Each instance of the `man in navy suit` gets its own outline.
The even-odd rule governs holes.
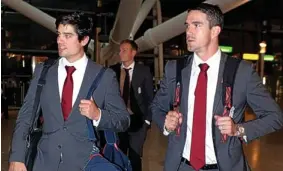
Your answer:
[[[145,66],[134,61],[138,48],[137,44],[134,41],[126,39],[128,40],[123,40],[120,44],[120,52],[119,54],[121,62],[110,67],[116,72],[118,81],[120,86],[120,91],[124,101],[130,114],[131,120],[131,125],[127,131],[119,134],[120,143],[119,144],[120,149],[126,154],[128,154],[130,160],[134,171],[142,171],[142,160],[143,145],[145,141],[148,129],[151,123],[152,115],[149,109],[149,105],[153,98],[153,80],[150,71],[149,67]]]

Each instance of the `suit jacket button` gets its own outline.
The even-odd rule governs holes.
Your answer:
[[[60,145],[58,145],[58,149],[61,149],[63,147]]]

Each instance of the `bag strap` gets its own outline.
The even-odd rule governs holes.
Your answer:
[[[43,87],[44,86],[46,82],[45,77],[46,79],[46,75],[49,69],[57,60],[52,59],[48,59],[44,62],[43,67],[39,80],[38,80],[36,92],[33,106],[32,115],[31,119],[32,123],[29,129],[29,134],[36,130],[37,128],[37,121],[39,116],[40,110],[40,98]]]
[[[96,77],[96,78],[93,83],[87,95],[87,98],[85,99],[90,99],[93,93],[97,87],[103,75],[106,70],[105,68],[102,68]],[[107,144],[115,144],[117,142],[117,138],[115,133],[114,132],[105,130],[104,133],[105,139]],[[92,141],[96,141],[97,139],[95,133],[94,133],[95,131],[93,127],[92,120],[91,120],[86,117],[87,121],[88,131],[89,139]]]
[[[117,138],[115,133],[114,132],[105,130],[104,133],[105,139],[107,144],[115,144],[117,142]]]
[[[192,57],[192,55],[186,55],[182,58],[177,60],[176,63],[176,84],[174,100],[173,105],[173,110],[178,110],[179,112],[179,108],[181,101],[181,95],[180,97],[182,90],[182,73],[181,75],[182,70],[190,61]]]
[[[173,105],[173,110],[179,112],[180,110],[181,99],[182,87],[182,73],[181,75],[182,70],[188,63],[191,58],[191,56],[190,55],[186,55],[182,58],[177,60],[176,63],[176,84],[174,100]],[[181,129],[180,125],[179,125],[176,131],[176,135],[180,136]]]
[[[103,67],[99,72],[92,84],[90,88],[86,97],[86,99],[90,100],[94,91],[95,91],[98,86],[103,75],[106,70],[107,69]],[[91,141],[95,141],[97,140],[96,136],[94,132],[95,131],[93,127],[92,120],[90,120],[90,119],[86,117],[87,124],[88,128],[88,136]]]
[[[222,94],[222,101],[224,106],[230,110],[231,107],[233,103],[233,92],[234,82],[237,70],[241,61],[241,59],[231,57],[227,57],[223,74],[223,82],[222,87],[223,85]]]
[[[176,82],[175,93],[173,106],[173,110],[178,111],[179,111],[180,101],[181,89],[182,77],[181,72],[184,67],[185,60],[183,57],[182,59],[178,59],[176,62]]]

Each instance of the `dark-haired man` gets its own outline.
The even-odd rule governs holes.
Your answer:
[[[169,141],[164,170],[167,171],[193,171],[197,170],[226,171],[246,171],[250,170],[243,153],[242,142],[247,143],[266,134],[277,130],[281,128],[283,124],[282,112],[263,85],[261,80],[250,64],[244,61],[240,62],[238,70],[236,74],[233,95],[233,111],[230,116],[222,116],[224,108],[222,101],[222,81],[225,62],[229,57],[220,51],[218,42],[218,38],[223,26],[223,15],[218,6],[203,3],[197,7],[188,11],[186,22],[186,31],[187,49],[193,53],[189,58],[181,72],[182,82],[181,103],[179,111],[173,111],[172,107],[176,83],[176,61],[172,61],[168,62],[165,68],[165,76],[155,97],[152,104],[153,121],[156,122],[163,133],[168,136]],[[247,102],[258,117],[254,120],[245,122],[244,117],[245,109]],[[225,142],[221,142],[222,134],[228,137]]]
[[[153,85],[152,76],[149,67],[147,67],[134,61],[138,48],[137,44],[132,40],[125,39],[120,44],[120,51],[119,55],[121,63],[111,66],[112,69],[116,72],[118,81],[119,82],[121,95],[127,107],[131,117],[131,124],[129,129],[125,132],[119,134],[120,143],[119,144],[120,149],[126,154],[128,154],[130,160],[134,171],[142,171],[142,159],[143,145],[145,141],[147,133],[148,128],[149,128],[152,116],[149,109],[149,105],[153,98]]]
[[[116,77],[114,72],[108,69],[103,76],[99,85],[93,95],[91,100],[84,100],[90,87],[96,76],[102,67],[88,59],[84,51],[84,47],[88,45],[93,24],[90,18],[81,13],[73,13],[73,14],[62,16],[56,20],[58,50],[60,58],[49,70],[46,77],[46,83],[41,94],[40,103],[42,110],[44,120],[43,129],[43,135],[38,145],[38,151],[34,165],[33,170],[38,171],[75,171],[82,170],[88,161],[94,144],[88,140],[88,130],[85,116],[93,121],[93,125],[99,130],[105,130],[110,129],[117,132],[124,131],[129,127],[130,119],[125,104],[120,96]],[[34,77],[32,81],[23,105],[19,113],[13,137],[10,159],[10,166],[9,171],[25,171],[26,168],[24,164],[25,158],[26,143],[25,139],[29,128],[37,83],[42,69],[42,65],[38,65],[35,70]]]

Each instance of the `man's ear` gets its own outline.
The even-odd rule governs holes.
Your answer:
[[[218,37],[221,31],[221,30],[220,26],[215,26],[211,28],[211,38],[213,38]]]
[[[80,43],[81,43],[82,46],[84,46],[88,43],[89,39],[89,36],[84,36]]]
[[[132,50],[132,56],[136,56],[137,52],[136,50]]]

